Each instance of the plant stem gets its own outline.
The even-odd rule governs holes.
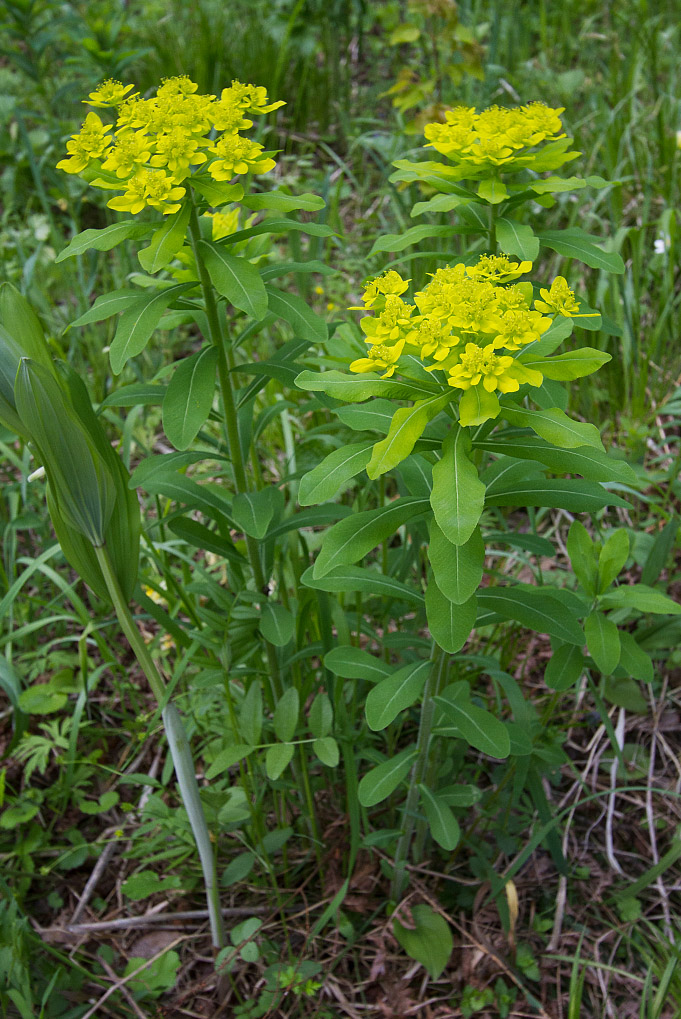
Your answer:
[[[165,684],[136,625],[120,587],[106,546],[94,548],[120,625],[148,681],[157,703],[162,709],[162,717],[181,795],[199,853],[204,879],[213,946],[218,950],[225,946],[224,928],[220,908],[214,854],[209,831],[201,803],[190,746],[179,711],[172,702],[164,706],[166,695]]]
[[[412,769],[409,788],[404,809],[403,830],[397,845],[395,857],[395,869],[391,889],[391,898],[397,902],[403,893],[406,883],[406,865],[415,824],[415,816],[419,793],[418,787],[425,777],[429,765],[431,734],[435,710],[434,696],[439,692],[447,669],[447,653],[434,644],[432,656],[433,664],[423,692],[417,747],[418,754]]]
[[[239,494],[248,492],[249,488],[241,446],[238,422],[226,345],[211,280],[199,251],[200,229],[195,205],[192,201],[189,223],[189,235],[204,300],[210,341],[216,348],[218,356],[218,377],[223,406],[226,438],[232,463],[236,489]],[[257,590],[263,593],[266,583],[257,543],[250,535],[245,535],[248,555]],[[269,642],[265,641],[269,670],[271,707],[281,693],[280,673],[276,650]]]

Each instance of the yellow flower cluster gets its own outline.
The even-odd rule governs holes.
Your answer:
[[[531,269],[531,262],[513,262],[507,255],[482,255],[475,266],[459,264],[438,269],[425,288],[414,296],[414,305],[402,298],[410,283],[393,270],[369,282],[364,289],[364,307],[374,313],[359,322],[370,346],[367,356],[353,361],[349,369],[359,374],[384,369],[383,379],[392,376],[403,352],[416,354],[430,372],[438,370],[446,373],[448,384],[464,391],[460,407],[461,423],[467,424],[493,417],[500,411],[496,393],[516,392],[523,383],[538,387],[544,382],[541,372],[525,366],[513,355],[542,336],[557,315],[574,318],[580,310],[564,278],[556,277],[549,290],[541,289],[541,300],[532,301],[532,284],[510,282]]]
[[[149,206],[167,215],[180,209],[179,200],[187,193],[183,183],[195,168],[202,167],[215,181],[226,181],[247,172],[266,173],[276,164],[263,150],[263,145],[239,134],[254,125],[246,114],[264,114],[283,106],[283,102],[268,103],[266,89],[234,81],[219,96],[197,94],[198,86],[185,75],[164,80],[153,97],[146,99],[130,93],[134,86],[111,80],[105,82],[87,98],[87,105],[116,110],[116,124],[104,124],[97,113],[88,113],[80,131],[67,142],[68,156],[56,165],[71,174],[86,173],[93,186],[125,192],[107,202],[111,208],[136,214]]]
[[[431,147],[462,167],[475,171],[488,168],[520,169],[533,164],[535,156],[531,151],[543,142],[565,138],[560,117],[565,108],[550,108],[538,102],[517,108],[509,109],[493,106],[477,114],[474,108],[460,107],[446,111],[446,123],[430,123],[425,126],[424,132],[428,141],[426,147]]]

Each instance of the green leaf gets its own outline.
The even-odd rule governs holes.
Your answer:
[[[315,754],[318,758],[325,766],[334,768],[339,764],[339,752],[338,745],[335,739],[330,736],[323,737],[315,739],[312,746]]]
[[[285,647],[292,638],[295,627],[295,619],[291,612],[279,604],[266,601],[262,609],[260,624],[260,630],[267,641],[277,647]]]
[[[358,797],[362,806],[371,807],[385,800],[397,787],[406,776],[417,754],[415,747],[409,747],[375,767],[362,778],[358,787]]]
[[[266,534],[274,513],[274,505],[271,491],[266,488],[238,494],[234,498],[232,504],[232,516],[234,520],[243,530],[246,534],[258,540],[262,539]]]
[[[273,726],[278,739],[285,743],[293,739],[298,721],[299,711],[299,695],[295,687],[289,687],[278,700],[273,717]]]
[[[565,691],[576,684],[582,676],[586,662],[581,650],[577,645],[565,644],[558,648],[552,655],[545,670],[544,679],[548,687],[560,692]]]
[[[673,516],[656,536],[644,563],[641,574],[641,582],[647,585],[652,585],[657,581],[670,555],[674,545],[679,525],[678,517]]]
[[[485,552],[485,547],[479,527],[476,527],[468,541],[462,545],[453,545],[442,531],[435,519],[430,526],[430,541],[428,549],[428,555],[437,586],[442,594],[457,606],[463,604],[478,590],[482,577]]]
[[[601,239],[587,233],[576,227],[572,227],[555,231],[543,231],[538,234],[541,243],[567,258],[574,258],[593,268],[620,274],[624,272],[624,262],[619,254],[606,252],[599,246]]]
[[[381,379],[377,375],[369,373],[357,376],[335,371],[318,372],[304,371],[295,378],[295,383],[298,388],[308,391],[324,392],[329,396],[347,402],[356,403],[375,397],[389,397],[397,399],[420,399],[439,393],[440,389],[436,385],[414,380],[406,381],[394,378]]]
[[[244,196],[243,186],[239,183],[233,184],[215,181],[208,177],[199,177],[191,174],[188,179],[192,187],[208,202],[211,207],[216,208],[235,202],[241,201]]]
[[[545,586],[539,589],[525,588],[519,586],[486,588],[477,593],[480,610],[495,612],[509,620],[513,620],[534,631],[548,634],[568,643],[582,646],[584,642],[584,634],[576,616],[554,595]]]
[[[609,535],[600,552],[598,563],[598,587],[596,593],[603,594],[610,586],[622,570],[629,556],[630,546],[629,537],[625,529],[618,529]]]
[[[427,904],[420,903],[411,907],[411,917],[409,926],[405,926],[397,918],[393,922],[393,932],[398,942],[409,957],[422,964],[433,979],[439,979],[451,956],[453,949],[453,940],[450,928],[446,921]]]
[[[218,753],[206,771],[206,777],[208,781],[228,770],[232,766],[251,754],[254,750],[254,746],[246,743],[235,744]]]
[[[558,447],[574,448],[586,445],[603,450],[603,446],[599,431],[594,424],[575,421],[570,418],[562,411],[556,408],[545,410],[529,410],[510,403],[501,405],[501,414],[510,424],[522,427],[528,427],[535,431],[539,436]]]
[[[584,627],[588,651],[600,672],[606,676],[611,674],[618,665],[621,652],[618,629],[615,623],[601,612],[594,610],[585,618]]]
[[[290,195],[280,191],[247,195],[240,201],[243,206],[254,211],[265,209],[272,209],[276,211],[286,213],[293,210],[318,211],[324,208],[326,204],[322,197],[314,194],[306,193],[299,195]]]
[[[368,725],[374,731],[380,731],[390,725],[400,712],[411,706],[421,694],[427,677],[432,668],[430,660],[407,665],[379,682],[368,694],[365,704],[365,712]]]
[[[403,583],[395,578],[364,567],[346,565],[337,567],[321,578],[314,578],[312,567],[308,568],[301,577],[302,584],[313,589],[331,592],[360,592],[366,596],[380,596],[404,600],[420,605],[424,603],[424,597],[414,586]]]
[[[387,437],[374,445],[372,457],[367,466],[367,474],[373,480],[400,464],[411,452],[416,442],[421,436],[426,426],[451,400],[451,395],[447,393],[437,396],[432,396],[416,403],[411,407],[399,408],[394,414]]]
[[[468,541],[478,523],[484,506],[485,486],[479,478],[477,469],[470,459],[471,441],[466,430],[454,424],[444,441],[441,459],[433,466],[433,486],[430,501],[437,523],[446,537],[455,545],[463,545]]]
[[[545,378],[560,381],[570,381],[590,375],[598,370],[612,359],[610,354],[588,347],[583,347],[551,357],[544,357],[533,355],[532,350],[518,358],[519,362],[529,368],[541,371]]]
[[[539,252],[539,241],[530,226],[501,217],[496,222],[496,234],[498,243],[502,251],[515,256],[523,260],[535,261]]]
[[[441,649],[451,654],[458,652],[464,645],[475,623],[477,616],[477,602],[475,593],[462,605],[455,605],[440,591],[432,576],[427,585],[425,602],[428,627],[432,637]]]
[[[138,259],[144,270],[152,274],[157,272],[171,261],[183,245],[191,212],[191,204],[186,201],[176,213],[164,218],[163,224],[154,234],[149,246],[138,252]]]
[[[59,711],[65,706],[68,700],[67,693],[55,690],[48,684],[38,684],[27,688],[20,693],[18,699],[18,709],[25,714],[36,714],[40,715],[49,714]]]
[[[372,454],[373,441],[345,445],[329,454],[312,470],[301,478],[298,500],[301,506],[313,505],[331,499],[342,486],[365,468]]]
[[[255,236],[271,234],[281,234],[293,232],[301,232],[312,236],[325,237],[331,236],[335,233],[328,225],[310,222],[301,222],[297,220],[285,217],[279,218],[267,217],[255,225],[232,233],[225,242],[232,244],[237,243]]]
[[[631,608],[643,613],[681,615],[681,605],[657,590],[642,584],[634,584],[632,585],[622,585],[611,590],[600,597],[599,604],[605,608]]]
[[[310,708],[308,719],[309,727],[312,735],[319,739],[326,737],[331,731],[333,724],[333,710],[329,696],[322,690],[314,699]]]
[[[619,635],[621,647],[621,653],[619,665],[630,677],[648,683],[652,682],[654,678],[654,670],[653,663],[650,657],[640,646],[633,635],[626,631],[620,631]]]
[[[398,528],[415,517],[424,514],[428,509],[428,500],[410,497],[404,497],[395,500],[382,507],[355,514],[338,522],[325,534],[320,552],[315,563],[313,577],[318,578],[323,577],[337,566],[354,563],[362,558],[385,539],[392,537]]]
[[[502,181],[493,179],[483,179],[479,184],[477,193],[479,198],[493,205],[498,204],[507,199],[509,195],[507,187]]]
[[[265,286],[256,267],[246,258],[230,254],[222,245],[200,239],[198,246],[215,289],[235,307],[259,321],[266,315],[268,308],[268,299]]]
[[[59,263],[67,258],[82,254],[86,250],[94,249],[101,251],[109,251],[124,240],[144,238],[154,230],[154,223],[141,223],[135,220],[122,220],[102,229],[88,229],[74,236],[68,245],[54,259],[55,263]]]
[[[598,570],[595,546],[587,530],[581,522],[574,520],[568,533],[567,548],[573,570],[584,591],[591,597],[595,596],[598,577]]]
[[[334,674],[346,679],[364,679],[374,683],[381,680],[394,670],[380,659],[361,649],[349,645],[345,645],[333,649],[324,656],[324,666]]]
[[[213,404],[215,393],[215,376],[217,360],[217,348],[210,346],[183,360],[176,368],[164,395],[162,415],[163,428],[168,439],[177,450],[185,450],[192,442],[207,419]]]
[[[296,335],[313,343],[324,343],[328,338],[328,331],[326,323],[315,313],[310,309],[306,302],[296,295],[268,286],[264,288],[267,294],[269,311],[290,324]]]
[[[477,426],[498,416],[500,409],[498,397],[493,393],[489,393],[481,386],[471,386],[461,397],[459,405],[459,419],[461,426]]]
[[[100,296],[95,301],[91,308],[72,322],[70,327],[76,327],[105,320],[127,310],[138,302],[142,296],[140,291],[128,289],[120,289]]]
[[[417,202],[412,208],[410,215],[413,218],[426,213],[448,212],[460,206],[468,204],[472,199],[459,195],[438,194],[427,201],[421,202]]]
[[[476,448],[481,448],[497,454],[501,454],[526,460],[535,460],[549,468],[553,473],[573,473],[580,474],[588,480],[605,481],[613,481],[628,484],[636,484],[637,475],[625,461],[612,458],[607,453],[589,446],[583,446],[570,449],[559,449],[551,443],[536,436],[515,436],[507,441],[503,441],[501,432],[498,440],[476,442]]]
[[[167,388],[163,385],[139,383],[123,386],[108,395],[99,405],[100,410],[107,407],[129,407],[151,405],[162,405]]]
[[[486,500],[486,506],[527,506],[561,508],[573,512],[593,512],[607,505],[621,506],[626,508],[629,504],[597,483],[578,479],[551,479],[539,481],[521,481],[499,487]]]
[[[468,744],[486,755],[499,759],[507,758],[510,753],[510,739],[509,734],[503,722],[488,711],[471,703],[467,696],[459,694],[456,689],[460,684],[456,683],[445,689],[441,695],[433,698],[442,709],[447,719],[454,724]]]
[[[279,778],[290,762],[294,754],[295,748],[292,744],[283,743],[268,747],[265,757],[265,765],[268,778],[273,781]]]
[[[646,715],[650,710],[648,702],[641,692],[636,682],[628,677],[620,677],[608,676],[604,682],[603,695],[607,701],[628,711]]]
[[[531,190],[538,194],[557,193],[583,189],[587,185],[587,181],[583,178],[574,176],[569,178],[563,178],[555,176],[531,182],[527,185]]]
[[[262,689],[259,680],[253,679],[243,699],[239,717],[239,730],[244,740],[253,747],[259,743],[263,720]]]
[[[143,870],[129,877],[121,886],[122,892],[129,898],[135,900],[141,900],[163,891],[182,888],[181,877],[174,875],[161,879],[156,871],[148,870]]]
[[[419,791],[422,805],[426,815],[430,832],[434,840],[444,849],[449,852],[455,849],[460,839],[460,827],[447,801],[440,796],[434,795],[426,785],[419,784]]]
[[[143,351],[157,326],[162,314],[175,299],[192,287],[194,283],[183,283],[158,291],[152,291],[137,298],[136,302],[127,308],[122,314],[110,348],[110,361],[112,370],[116,375],[120,373],[129,359],[138,355]]]
[[[255,854],[251,852],[242,852],[235,857],[225,869],[220,880],[221,887],[229,887],[242,881],[251,873],[256,860]]]
[[[338,408],[334,412],[341,421],[353,430],[366,431],[377,431],[384,435],[388,434],[393,417],[398,406],[395,402],[378,398],[374,398],[364,405],[353,405]]]
[[[136,999],[142,999],[147,996],[155,998],[172,989],[175,985],[180,964],[180,958],[177,952],[171,950],[165,952],[148,966],[148,959],[132,957],[129,958],[123,974],[126,984],[134,994]]]
[[[461,229],[446,225],[421,224],[410,228],[399,234],[385,234],[379,237],[374,243],[368,257],[372,256],[380,252],[398,252],[427,238],[436,237],[453,237],[461,233]]]

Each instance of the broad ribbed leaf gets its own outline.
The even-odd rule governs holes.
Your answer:
[[[434,795],[426,785],[420,783],[419,788],[420,798],[427,819],[430,832],[434,840],[444,849],[449,852],[455,849],[460,839],[460,827],[447,801],[438,795]]]
[[[440,392],[439,387],[433,384],[412,380],[406,381],[394,378],[381,379],[379,376],[369,373],[358,376],[332,370],[324,372],[303,371],[295,378],[295,383],[298,388],[308,391],[323,392],[332,397],[346,402],[357,403],[375,397],[387,397],[395,399],[414,399],[419,400]]]
[[[127,310],[138,302],[143,295],[140,290],[120,289],[103,295],[97,298],[91,308],[71,323],[71,328],[105,320]]]
[[[579,646],[571,644],[565,644],[554,651],[545,670],[544,679],[547,686],[557,691],[564,691],[575,685],[581,677],[587,662]]]
[[[274,506],[269,488],[239,494],[234,497],[232,503],[232,517],[245,533],[254,538],[260,540],[265,536],[274,512]]]
[[[546,587],[539,589],[531,589],[515,586],[486,588],[478,593],[479,609],[484,612],[494,611],[506,619],[516,621],[531,630],[548,634],[566,642],[582,646],[585,641],[584,634],[578,620],[558,598],[554,597]]]
[[[433,468],[433,486],[430,501],[437,523],[447,538],[455,545],[465,544],[471,536],[480,518],[484,506],[485,486],[480,480],[477,469],[470,459],[471,442],[467,432],[458,425],[454,425],[443,442],[442,457]]]
[[[320,552],[314,565],[314,578],[323,577],[336,567],[357,562],[385,539],[392,537],[398,528],[415,517],[428,511],[429,505],[426,499],[408,497],[397,499],[382,507],[359,513],[338,522],[325,534]]]
[[[110,350],[110,362],[114,374],[119,374],[129,359],[136,356],[144,350],[163,313],[174,300],[193,286],[193,283],[183,283],[159,291],[155,290],[138,297],[136,302],[127,308],[121,316]]]
[[[397,787],[406,776],[417,753],[416,748],[408,748],[375,767],[362,778],[358,787],[358,797],[362,806],[371,807],[385,800]]]
[[[264,288],[267,295],[269,311],[288,322],[293,329],[295,334],[314,343],[325,343],[328,337],[328,331],[326,323],[298,296],[268,286]]]
[[[365,679],[371,682],[378,682],[394,671],[392,667],[387,665],[383,660],[361,649],[348,645],[335,648],[327,653],[324,658],[324,666],[334,674],[346,679]]]
[[[199,249],[215,289],[235,307],[257,320],[263,319],[268,309],[268,301],[265,286],[256,267],[248,259],[230,254],[223,245],[201,240],[199,244]]]
[[[428,555],[437,586],[442,594],[457,606],[463,604],[477,591],[482,578],[485,550],[485,546],[478,526],[466,543],[458,546],[451,543],[434,519],[430,528],[430,541],[428,549]]]
[[[545,357],[534,355],[530,352],[519,357],[519,362],[529,368],[541,371],[545,378],[560,381],[569,381],[588,376],[596,371],[611,360],[611,355],[589,347],[584,347],[551,357]]]
[[[535,235],[531,227],[502,217],[496,221],[496,234],[498,243],[502,251],[515,256],[523,260],[535,261],[539,252],[539,240]]]
[[[578,479],[551,479],[538,481],[531,480],[516,482],[507,486],[502,486],[486,499],[486,506],[522,506],[549,507],[562,508],[572,512],[593,512],[607,505],[621,506],[626,508],[629,504],[615,494],[611,493],[595,482]]]
[[[588,480],[601,481],[614,481],[631,484],[636,484],[637,476],[630,466],[623,460],[616,460],[603,451],[590,446],[584,446],[568,449],[559,448],[546,440],[536,436],[521,435],[505,441],[501,438],[489,442],[483,441],[476,443],[476,447],[498,454],[530,460],[535,460],[549,468],[553,473],[578,473]]]
[[[377,731],[384,729],[404,710],[412,705],[420,695],[428,675],[432,668],[432,662],[426,661],[405,666],[379,682],[368,694],[365,705],[366,718],[370,729]]]
[[[155,273],[168,264],[181,248],[184,242],[191,211],[191,205],[187,200],[176,213],[165,218],[163,224],[154,234],[149,246],[138,252],[138,259],[143,268],[148,272]]]
[[[153,232],[154,223],[141,223],[136,220],[122,220],[102,229],[88,229],[74,236],[67,246],[57,256],[54,261],[58,263],[69,257],[73,257],[91,249],[102,251],[110,250],[125,240],[142,238]]]
[[[317,590],[332,592],[358,592],[365,596],[380,596],[409,601],[422,606],[425,597],[412,585],[406,584],[393,577],[388,576],[371,569],[349,565],[337,567],[321,578],[314,578],[312,566],[301,575],[301,582],[304,586]]]
[[[530,428],[547,441],[559,447],[574,448],[586,445],[603,450],[603,446],[599,431],[594,424],[575,421],[567,416],[564,412],[556,408],[545,410],[529,410],[510,403],[504,403],[501,408],[501,414],[510,424]]]
[[[428,627],[432,637],[443,650],[451,654],[458,652],[464,645],[474,626],[477,616],[477,603],[475,593],[462,605],[455,605],[440,591],[433,577],[430,577],[427,587],[425,602]]]
[[[410,454],[416,442],[421,436],[426,426],[451,400],[451,395],[447,393],[442,395],[429,397],[416,403],[411,407],[399,408],[394,414],[387,437],[376,444],[370,461],[367,466],[367,474],[371,479],[375,479],[399,464]]]
[[[294,210],[318,211],[324,208],[326,203],[321,196],[308,193],[300,195],[290,195],[280,191],[273,191],[264,193],[247,195],[242,199],[241,204],[252,211],[267,209],[272,209],[279,212],[288,212]]]
[[[207,347],[178,364],[164,396],[162,414],[163,429],[168,439],[177,450],[185,450],[192,442],[205,422],[211,410],[215,394],[215,375],[217,360],[217,348]]]
[[[600,672],[606,676],[611,674],[618,665],[621,652],[619,634],[616,624],[608,617],[598,610],[594,610],[585,618],[584,627],[588,651]]]
[[[442,708],[447,720],[454,724],[468,744],[488,756],[500,759],[508,757],[510,750],[510,737],[504,723],[489,711],[472,704],[466,696],[455,696],[455,691],[450,688],[434,698],[437,704]]]
[[[624,529],[618,529],[609,535],[601,549],[598,561],[598,594],[604,593],[622,570],[629,556],[630,546],[629,536]]]
[[[538,234],[541,243],[567,258],[574,258],[593,268],[619,274],[624,272],[624,263],[620,255],[616,253],[605,252],[600,246],[602,239],[586,233],[579,228],[573,227],[554,231],[543,231]]]
[[[372,440],[359,443],[345,445],[329,454],[318,465],[301,478],[298,500],[301,506],[310,506],[331,499],[344,484],[363,470],[370,459],[373,446]]]
[[[285,647],[292,638],[295,627],[295,620],[291,612],[282,605],[266,601],[262,608],[260,627],[261,632],[267,641],[277,647]]]
[[[450,927],[444,918],[433,910],[432,906],[422,903],[411,906],[409,926],[403,925],[397,918],[393,922],[393,932],[398,942],[409,957],[422,964],[433,979],[439,979],[451,956],[453,948],[453,940]]]

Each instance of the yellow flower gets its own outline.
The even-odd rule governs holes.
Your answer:
[[[220,181],[230,180],[233,176],[251,171],[258,173],[266,173],[275,166],[275,161],[270,158],[262,157],[263,146],[259,143],[243,138],[236,134],[222,136],[220,140],[212,146],[211,151],[218,157],[209,165],[208,170],[213,179]]]
[[[358,373],[372,372],[379,368],[387,369],[381,377],[386,378],[391,377],[394,373],[397,361],[402,352],[405,342],[404,338],[392,347],[385,344],[371,345],[367,357],[355,360],[349,366],[351,371]]]
[[[69,157],[59,162],[56,167],[66,172],[76,174],[81,172],[93,161],[100,158],[113,139],[107,136],[111,130],[111,125],[104,125],[98,115],[94,113],[88,113],[79,133],[73,136],[66,146]]]
[[[511,357],[495,355],[493,344],[480,348],[477,344],[467,342],[465,352],[460,354],[460,363],[449,370],[449,385],[465,390],[482,383],[484,390],[489,393],[494,393],[497,389],[503,393],[516,392],[521,382],[526,382],[534,386],[540,386],[544,378],[540,372],[520,364]]]
[[[162,170],[142,169],[127,182],[125,194],[110,199],[107,205],[114,210],[129,212],[134,215],[140,212],[147,206],[161,211],[164,215],[171,214],[179,210],[180,205],[178,200],[185,195],[186,189],[176,185],[174,179]]]
[[[180,182],[189,174],[191,165],[199,165],[207,160],[206,154],[199,149],[200,140],[196,138],[185,128],[178,127],[158,138],[156,145],[156,152],[149,161],[153,167],[167,167],[176,181]]]
[[[532,261],[512,262],[508,255],[501,255],[481,255],[477,264],[467,268],[467,274],[472,278],[500,282],[515,279],[532,270]]]
[[[89,94],[88,99],[82,102],[97,108],[104,108],[115,107],[122,103],[135,86],[132,84],[125,86],[119,81],[112,79],[108,79],[98,86],[96,90]],[[130,96],[127,98],[134,98]]]
[[[410,280],[403,280],[399,273],[395,270],[391,270],[368,282],[365,287],[365,291],[362,298],[365,309],[370,309],[382,297],[386,297],[392,295],[399,296],[407,290]]]
[[[542,300],[535,300],[534,306],[538,311],[553,314],[558,314],[565,317],[593,317],[593,313],[589,315],[580,315],[579,306],[576,301],[574,293],[569,287],[564,277],[558,276],[553,280],[550,290],[542,288],[540,292]]]
[[[149,160],[151,153],[151,146],[149,138],[143,131],[128,131],[118,136],[116,142],[112,148],[108,150],[106,159],[102,164],[102,169],[114,172],[118,178],[127,178],[134,172],[137,167],[143,165]]]
[[[227,211],[222,211],[211,214],[207,212],[206,216],[212,220],[212,239],[216,241],[221,239],[236,231],[239,227],[239,212],[238,207]]]
[[[504,348],[511,351],[519,350],[523,346],[538,340],[551,325],[552,319],[542,316],[536,311],[525,310],[521,311],[508,311],[501,320],[500,331],[492,343],[495,348]]]
[[[401,331],[406,327],[410,326],[409,320],[414,306],[406,305],[399,296],[391,295],[386,296],[384,309],[377,318],[368,317],[361,320],[360,325],[366,335],[370,337],[370,342],[384,343],[388,341],[393,342],[399,339]]]

